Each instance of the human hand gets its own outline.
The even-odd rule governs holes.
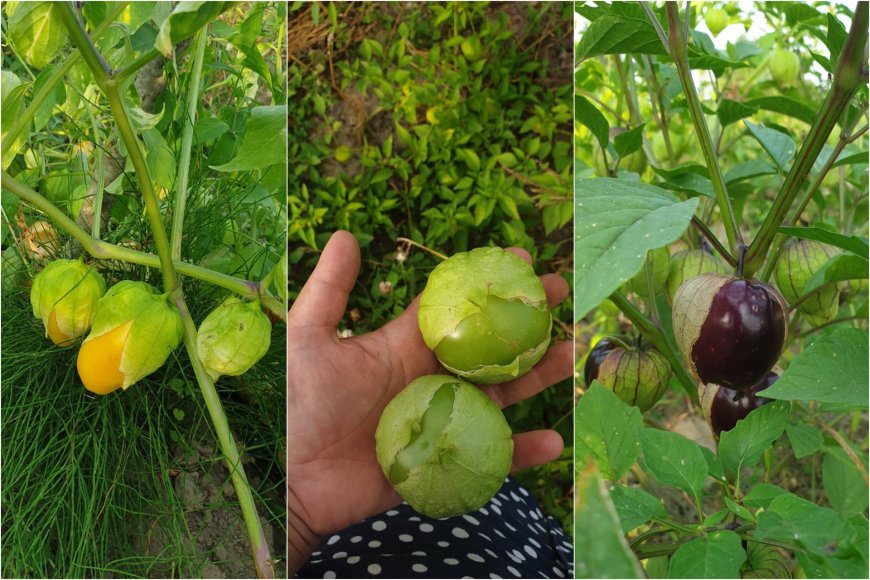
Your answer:
[[[417,297],[401,315],[374,332],[343,340],[336,333],[360,269],[360,251],[356,240],[349,232],[337,231],[328,242],[315,269],[290,310],[287,321],[288,367],[288,477],[290,573],[302,565],[321,537],[397,505],[401,500],[382,472],[376,458],[374,434],[383,408],[406,385],[419,376],[446,372],[424,342],[417,325]],[[502,408],[515,404],[572,375],[573,347],[568,341],[553,345],[530,373],[507,383],[480,387]],[[559,434],[549,429],[516,434],[512,471],[546,463],[559,457],[564,445]],[[550,273],[541,277],[551,308],[564,300],[568,293],[568,283],[560,276]],[[529,253],[519,249],[510,250],[530,262]]]

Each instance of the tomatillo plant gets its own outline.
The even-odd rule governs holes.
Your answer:
[[[453,516],[475,511],[484,505],[498,492],[510,470],[513,454],[513,442],[511,430],[499,407],[476,386],[450,375],[428,375],[417,378],[387,404],[382,414],[375,434],[377,459],[385,475],[396,490],[416,511],[434,518]]]
[[[268,318],[261,310],[259,301],[247,302],[235,296],[230,296],[204,319],[197,332],[197,351],[209,375],[215,380],[224,375],[237,376],[245,373],[264,356],[269,347],[271,338],[271,324]]]
[[[431,273],[420,299],[418,322],[424,341],[447,369],[465,379],[480,383],[499,383],[517,378],[528,372],[544,356],[550,341],[552,321],[543,284],[529,264],[512,253],[500,248],[479,248],[466,252],[457,253],[438,265]]]

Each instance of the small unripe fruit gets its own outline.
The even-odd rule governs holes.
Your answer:
[[[105,284],[101,274],[80,260],[59,259],[52,262],[35,276],[30,294],[30,300],[34,315],[42,320],[46,331],[46,336],[59,346],[69,346],[78,338],[87,333],[94,318],[98,301],[105,292]]]
[[[714,384],[703,384],[699,386],[699,399],[704,416],[717,438],[722,431],[729,431],[735,427],[737,422],[745,418],[753,410],[773,400],[765,397],[758,396],[757,393],[771,386],[779,377],[782,371],[777,366],[758,383],[745,391],[738,391],[722,386]]]
[[[708,273],[690,279],[680,287],[675,296],[672,313],[674,334],[680,351],[688,369],[699,382],[723,385],[736,390],[748,389],[760,381],[774,365],[782,351],[787,333],[787,309],[784,299],[774,287],[757,281]]]
[[[375,433],[377,459],[385,476],[401,496],[418,512],[434,518],[453,516],[477,510],[484,505],[498,492],[510,470],[513,453],[513,443],[511,430],[498,406],[477,387],[453,376],[445,375],[428,375],[414,380],[385,407]]]
[[[669,303],[672,303],[678,289],[687,280],[704,273],[713,272],[726,275],[729,271],[728,265],[718,257],[702,249],[691,249],[678,251],[672,258],[666,284]]]
[[[790,241],[786,244],[776,266],[775,277],[777,286],[789,304],[793,304],[804,295],[804,290],[811,279],[836,253],[832,248],[818,242],[803,239]],[[796,308],[813,322],[821,324],[834,318],[838,310],[840,290],[839,285],[831,285],[820,288]]]
[[[772,76],[776,83],[783,87],[788,87],[796,85],[800,74],[800,61],[799,56],[785,49],[777,49],[770,58],[769,67]]]
[[[499,383],[519,377],[529,371],[543,356],[549,344],[552,321],[543,285],[529,264],[517,256],[500,248],[479,248],[466,252],[458,253],[437,266],[430,275],[419,302],[418,321],[424,341],[446,368],[460,377],[480,383]]]
[[[617,339],[606,338],[599,341],[589,354],[584,370],[587,387],[595,380],[608,388],[627,404],[637,406],[641,412],[645,412],[654,406],[666,391],[671,375],[671,367],[663,355],[650,348],[640,349],[629,347]]]
[[[728,13],[724,10],[717,8],[711,8],[706,11],[704,16],[705,24],[715,38],[728,24]]]
[[[114,285],[97,304],[96,313],[90,333],[81,346],[77,359],[77,369],[84,386],[93,393],[104,395],[121,388],[125,389],[160,368],[181,340],[183,329],[181,316],[175,306],[148,284],[126,280]]]
[[[209,375],[215,380],[223,375],[236,376],[243,374],[261,359],[268,350],[271,338],[271,324],[268,317],[262,311],[258,300],[247,302],[235,296],[231,296],[205,318],[198,329],[197,338],[197,352]]]

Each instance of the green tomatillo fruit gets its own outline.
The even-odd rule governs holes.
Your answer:
[[[702,249],[680,250],[672,257],[666,283],[668,300],[671,304],[678,289],[685,281],[703,273],[713,272],[721,274],[729,274],[729,268],[726,263],[716,256]]]
[[[513,442],[511,430],[498,406],[476,386],[450,375],[430,375],[416,378],[386,406],[381,416],[375,435],[377,458],[384,474],[399,494],[418,512],[434,518],[453,516],[477,510],[484,505],[498,492],[510,470],[513,453]]]
[[[641,412],[645,412],[654,406],[665,392],[672,373],[670,365],[665,357],[651,347],[637,348],[629,346],[617,338],[602,338],[590,352],[585,365],[584,372],[587,388],[593,381],[597,381],[611,390],[625,403],[638,407]]]
[[[498,383],[514,379],[526,373],[541,359],[549,346],[552,321],[543,285],[529,264],[514,254],[500,248],[489,247],[458,253],[438,265],[431,273],[420,299],[418,321],[423,339],[445,368],[463,378],[479,383]]]
[[[47,337],[60,346],[69,346],[77,338],[87,333],[94,318],[98,301],[105,292],[105,284],[102,276],[95,270],[80,260],[57,259],[49,264],[35,276],[30,293],[30,300],[34,315],[42,320]]]
[[[797,54],[784,49],[777,49],[771,56],[769,62],[769,68],[771,75],[778,85],[785,87],[790,87],[796,85],[800,74],[800,59]]]
[[[151,286],[143,282],[125,280],[115,285],[99,300],[90,333],[82,344],[77,357],[77,369],[84,386],[94,394],[108,394],[120,388],[125,389],[160,368],[180,343],[183,331],[182,318],[177,308],[169,302],[167,295],[161,294]]]
[[[269,348],[271,337],[271,324],[268,317],[261,310],[259,300],[248,302],[236,296],[230,296],[204,319],[197,332],[197,352],[208,373],[214,380],[224,375],[237,376],[245,373],[265,355]]]
[[[719,8],[713,8],[706,10],[704,17],[705,22],[708,28],[715,38],[723,29],[727,27],[729,18],[727,12]]]
[[[789,304],[793,304],[804,295],[806,286],[813,277],[837,252],[828,246],[815,241],[800,239],[787,241],[776,265],[775,278],[777,286]],[[836,316],[839,307],[840,285],[825,285],[817,290],[808,298],[798,305],[797,310],[806,316],[809,322],[815,326],[825,323]]]

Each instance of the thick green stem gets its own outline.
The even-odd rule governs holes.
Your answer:
[[[81,56],[85,61],[91,71],[95,81],[100,88],[104,87],[111,70],[86,33],[78,18],[73,2],[63,2],[59,7],[59,15],[73,43],[78,49]]]
[[[679,354],[670,342],[666,338],[662,330],[646,317],[629,301],[621,293],[617,292],[609,297],[614,303],[634,325],[643,338],[655,347],[668,361],[677,378],[692,400],[697,406],[698,402],[697,386],[685,368]]]
[[[0,156],[6,158],[11,153],[10,148],[24,129],[28,127],[36,112],[41,106],[47,97],[53,93],[56,86],[76,63],[81,56],[81,52],[77,51],[68,56],[62,65],[56,69],[38,91],[34,93],[28,106],[20,117],[15,119],[2,143]],[[93,37],[97,38],[113,23],[115,19],[126,7],[129,2],[120,2],[111,9],[102,23],[93,31]]]
[[[716,153],[705,119],[689,66],[686,41],[680,29],[677,2],[666,2],[669,25],[669,39],[670,49],[687,102],[692,120],[699,138],[702,151],[723,221],[731,253],[735,254],[739,246],[744,243],[732,208]]]
[[[799,153],[758,233],[749,248],[745,265],[746,274],[750,275],[761,267],[775,238],[777,228],[782,224],[822,148],[854,93],[866,80],[863,69],[864,57],[868,34],[868,4],[860,1],[857,6],[849,35],[843,48],[835,70],[832,87]]]
[[[179,156],[178,171],[176,182],[177,188],[173,218],[171,238],[172,255],[175,260],[181,259],[181,251],[184,217],[186,208],[187,190],[192,145],[197,106],[199,99],[199,88],[205,49],[207,42],[207,28],[203,28],[197,35],[195,42],[195,55],[188,78],[188,93],[187,114],[183,119],[184,126],[182,134],[181,148]]]
[[[255,501],[224,411],[213,382],[196,354],[196,341],[197,331],[181,293],[176,291],[171,299],[181,313],[184,329],[184,343],[187,348],[194,371],[227,464],[230,470],[231,476],[251,543],[252,554],[259,578],[275,578],[268,545],[257,513]]]

